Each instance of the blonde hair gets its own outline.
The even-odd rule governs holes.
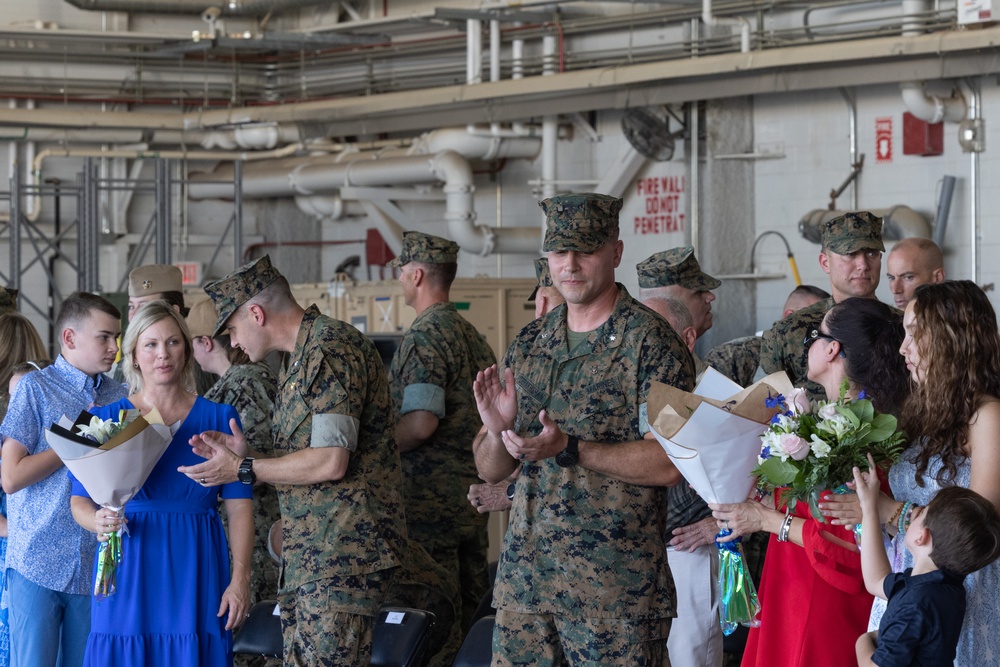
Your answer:
[[[130,393],[137,393],[143,389],[142,371],[135,366],[135,348],[142,333],[151,326],[165,319],[171,319],[176,323],[184,341],[185,351],[185,359],[182,371],[182,383],[185,388],[195,387],[194,376],[194,364],[191,339],[185,320],[167,300],[156,300],[144,304],[138,311],[130,322],[122,342],[123,367],[125,379]]]

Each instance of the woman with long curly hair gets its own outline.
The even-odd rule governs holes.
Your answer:
[[[889,472],[889,481],[896,499],[883,495],[879,502],[880,518],[893,540],[889,555],[896,573],[913,566],[913,558],[904,545],[905,530],[916,507],[926,506],[941,487],[960,486],[974,490],[1000,508],[1000,338],[995,311],[985,293],[972,281],[957,281],[919,286],[904,313],[905,338],[900,349],[915,386],[902,411],[901,425],[912,438],[910,446]],[[1000,560],[965,578],[967,597],[966,614],[955,665],[994,665],[1000,653],[1000,639],[995,630],[1000,617]],[[876,599],[869,625],[876,629],[886,606],[884,601]],[[837,524],[861,520],[841,514]]]

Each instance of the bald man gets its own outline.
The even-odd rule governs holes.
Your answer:
[[[932,241],[924,238],[908,238],[895,243],[887,258],[887,278],[897,308],[904,309],[913,296],[915,289],[922,284],[941,283],[945,278],[942,250]]]

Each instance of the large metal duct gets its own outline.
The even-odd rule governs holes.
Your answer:
[[[242,189],[245,199],[339,194],[343,187],[386,187],[443,183],[446,206],[445,217],[451,238],[465,251],[477,254],[506,253],[538,254],[540,247],[541,232],[539,226],[493,228],[475,224],[473,173],[468,161],[456,152],[448,150],[431,155],[395,156],[384,157],[376,153],[362,154],[345,159],[344,155],[327,155],[249,163],[244,167]],[[232,198],[234,171],[232,163],[224,163],[211,173],[191,175],[188,192],[190,199]]]
[[[868,209],[872,214],[883,218],[882,236],[884,241],[895,241],[911,237],[931,238],[932,234],[931,226],[923,215],[909,207],[898,205],[890,208],[878,209]],[[821,226],[827,222],[848,212],[849,211],[832,211],[824,209],[819,209],[808,212],[799,222],[799,231],[804,238],[814,243],[821,243]]]
[[[280,13],[300,8],[324,4],[323,0],[223,0],[217,3],[210,0],[64,0],[68,3],[82,10],[93,11],[107,11],[152,14],[202,14],[211,9],[216,11],[215,16],[262,16],[272,12]]]

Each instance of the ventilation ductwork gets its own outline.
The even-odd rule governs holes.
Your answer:
[[[882,237],[884,241],[896,241],[910,237],[931,238],[932,234],[931,226],[923,215],[907,206],[899,205],[890,208],[878,209],[867,209],[874,215],[883,219]],[[808,212],[799,222],[798,227],[803,238],[814,243],[821,243],[821,226],[834,218],[844,215],[850,211],[833,211],[825,209],[818,209]]]
[[[413,186],[443,183],[445,199],[445,216],[450,236],[464,251],[485,256],[494,253],[538,254],[540,246],[541,232],[539,227],[514,227],[492,228],[475,224],[474,191],[472,170],[467,160],[454,151],[447,150],[431,155],[393,156],[386,157],[377,153],[360,154],[345,160],[343,154],[316,156],[246,164],[243,170],[242,190],[244,199],[255,199],[320,195],[340,195],[340,189],[347,187],[370,187]],[[191,199],[230,199],[233,194],[234,169],[232,163],[225,163],[209,174],[191,174],[188,192]]]

